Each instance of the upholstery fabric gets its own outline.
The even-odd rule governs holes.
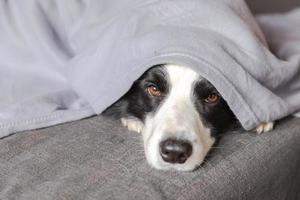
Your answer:
[[[118,123],[99,116],[92,118],[39,130],[20,133],[0,140],[0,199],[26,199],[30,200],[39,199],[80,199],[84,200],[93,199],[118,199],[122,200],[131,199],[150,199],[157,200],[161,199],[230,200],[234,199],[265,200],[298,200],[300,196],[300,119],[294,118],[287,119],[277,125],[275,131],[258,136],[252,133],[232,132],[225,135],[202,167],[193,172],[160,171],[152,169],[145,161],[140,134],[129,132]]]

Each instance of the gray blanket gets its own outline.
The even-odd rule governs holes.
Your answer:
[[[65,0],[49,1],[34,0],[23,2],[11,0],[0,2],[0,92],[0,137],[22,130],[42,127],[82,118],[101,112],[125,93],[134,81],[147,69],[155,64],[172,63],[189,66],[213,83],[225,99],[245,129],[250,130],[260,122],[272,121],[294,113],[300,109],[300,9],[285,15],[258,17],[259,27],[243,0],[166,0],[162,1],[154,0],[95,0],[69,1]]]

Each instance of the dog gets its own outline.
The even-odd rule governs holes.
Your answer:
[[[181,171],[191,171],[197,168],[201,164],[221,133],[241,126],[235,116],[223,98],[213,85],[207,80],[188,67],[169,64],[163,64],[152,67],[148,70],[137,80],[133,84],[129,91],[115,103],[102,113],[106,116],[116,118],[121,120],[122,124],[132,131],[142,133],[145,153],[148,163],[157,169],[164,170],[168,170],[173,169]],[[261,123],[256,129],[257,133],[267,132],[273,129],[273,122]]]

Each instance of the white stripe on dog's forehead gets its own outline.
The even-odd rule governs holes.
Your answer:
[[[181,95],[179,96],[186,95],[191,95],[192,90],[193,92],[193,87],[195,82],[200,80],[201,79],[200,77],[195,71],[188,67],[186,67],[175,65],[165,65],[166,70],[168,74],[168,79],[171,92],[173,90],[175,90],[181,93]]]

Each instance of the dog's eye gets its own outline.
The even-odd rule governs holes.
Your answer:
[[[148,93],[152,96],[157,97],[161,96],[161,93],[157,87],[153,85],[149,86],[147,89]]]
[[[205,98],[205,102],[209,104],[213,104],[217,103],[220,99],[220,96],[216,94],[211,94],[209,95]]]

